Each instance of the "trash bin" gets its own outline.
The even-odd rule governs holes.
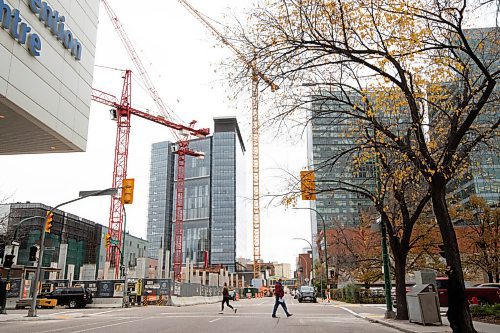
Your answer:
[[[425,325],[432,324],[442,325],[442,322],[440,314],[440,309],[438,296],[433,284],[417,284],[406,294],[408,307],[409,321]]]

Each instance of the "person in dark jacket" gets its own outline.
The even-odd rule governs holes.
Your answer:
[[[227,283],[224,283],[223,293],[222,308],[220,313],[222,314],[224,310],[224,304],[226,304],[229,308],[233,309],[234,313],[238,312],[237,311],[237,309],[232,307],[229,303],[229,299],[230,299],[229,295],[229,291],[227,285]]]
[[[284,297],[284,290],[282,284],[282,279],[279,279],[275,284],[274,295],[275,293],[275,302],[273,311],[272,316],[273,318],[277,318],[276,313],[277,309],[280,304],[282,306],[287,317],[289,317],[293,315],[288,312],[285,302]]]

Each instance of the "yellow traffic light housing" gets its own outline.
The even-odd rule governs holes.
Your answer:
[[[316,200],[315,180],[315,176],[314,171],[301,171],[300,173],[301,185],[301,190],[302,200]]]
[[[133,200],[134,183],[134,179],[125,179],[123,180],[122,189],[121,200],[122,204],[132,204]]]
[[[111,236],[108,232],[105,236],[105,247],[108,248],[110,246]]]
[[[45,230],[46,233],[51,233],[52,224],[53,218],[53,213],[52,213],[49,211],[46,212]]]

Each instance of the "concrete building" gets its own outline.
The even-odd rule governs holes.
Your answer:
[[[19,1],[4,0],[0,2],[0,19],[3,29],[0,29],[0,120],[0,154],[16,154],[84,151],[86,147],[96,43],[99,5],[99,0],[60,0],[56,1],[26,0]]]
[[[274,263],[275,275],[278,275],[285,278],[292,278],[293,276],[292,277],[291,267],[289,263]]]
[[[205,153],[204,160],[186,156],[185,180],[183,256],[183,264],[187,259],[197,267],[202,267],[206,262],[211,265],[221,265],[234,272],[238,247],[245,248],[245,222],[244,181],[245,173],[243,157],[245,149],[236,118],[214,118],[214,134],[210,137],[190,141],[190,148]],[[149,242],[148,255],[153,258],[171,258],[163,263],[169,261],[171,268],[174,249],[173,233],[175,221],[176,166],[177,158],[173,152],[174,144],[168,141],[152,144],[147,234],[147,238]]]
[[[124,237],[124,265],[130,270],[134,270],[138,265],[138,259],[143,258],[141,259],[147,258],[147,248],[148,244],[147,240],[131,235],[127,232]],[[101,272],[98,271],[98,276],[104,276],[104,269],[106,262],[105,236],[108,232],[108,227],[104,226],[101,226],[100,244],[99,257],[99,261],[98,266]]]

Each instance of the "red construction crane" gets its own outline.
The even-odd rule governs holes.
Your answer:
[[[195,122],[190,123],[189,127],[173,123],[162,117],[158,117],[130,108],[130,98],[131,94],[130,83],[130,71],[125,76],[121,102],[114,104],[117,109],[122,108],[127,113],[135,114],[139,116],[165,125],[171,128],[183,130],[185,135],[178,137],[177,148],[178,160],[176,200],[176,217],[174,231],[174,276],[176,280],[181,280],[183,225],[184,185],[185,163],[185,155],[198,156],[188,148],[188,134],[201,135],[205,136],[209,134],[208,128],[197,131],[191,129]],[[160,114],[171,119],[175,117],[174,112],[168,108],[161,98],[156,89],[123,26],[107,0],[102,0],[103,5],[129,56],[136,68],[142,81],[145,85],[149,94],[155,103]],[[115,152],[115,164],[113,178],[113,187],[120,187],[126,175],[130,121],[129,116],[117,120],[118,127]],[[123,220],[123,207],[118,197],[112,199],[110,211],[109,228],[121,245],[121,231]],[[109,105],[109,100],[105,98],[114,96],[95,90],[91,99],[101,102],[108,101],[103,104]],[[111,254],[108,249],[108,261],[112,257],[118,258],[119,254]],[[118,265],[115,265],[115,276],[118,277]]]
[[[189,126],[174,123],[161,116],[155,116],[131,107],[131,70],[125,70],[122,94],[119,102],[115,96],[96,89],[92,90],[92,100],[112,107],[117,124],[117,129],[114,166],[112,187],[119,189],[117,195],[111,198],[109,229],[112,238],[117,241],[119,247],[122,243],[123,207],[121,200],[121,185],[127,174],[128,151],[130,131],[130,117],[134,115],[154,122],[180,132],[180,139],[177,143],[177,148],[175,152],[178,156],[177,170],[176,209],[175,239],[174,268],[175,278],[180,281],[182,257],[183,217],[185,161],[186,156],[200,157],[205,154],[190,149],[188,140],[191,135],[198,137],[206,137],[210,132],[208,128],[194,129],[196,121],[192,121]],[[107,258],[115,266],[115,278],[118,278],[120,258],[120,254],[115,247],[108,247]]]

